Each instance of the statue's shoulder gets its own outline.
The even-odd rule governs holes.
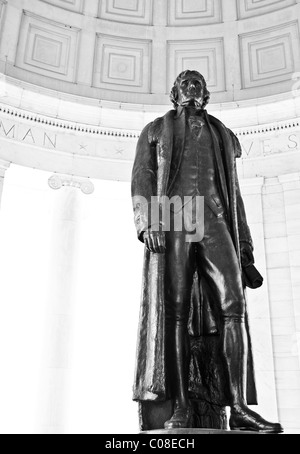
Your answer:
[[[231,132],[219,119],[209,114],[208,117],[210,122],[220,133],[225,134],[230,134]]]
[[[242,148],[240,142],[238,138],[235,134],[234,132],[229,129],[228,130],[228,131],[231,137],[233,144],[234,148],[234,152],[235,158],[241,158],[242,156]]]
[[[220,132],[224,134],[229,138],[232,143],[232,146],[234,153],[235,158],[240,158],[242,155],[242,149],[239,140],[233,131],[226,127],[220,120],[215,117],[209,114],[209,118],[211,122],[219,131]]]
[[[172,110],[168,112],[163,116],[158,118],[148,125],[148,139],[150,143],[157,143],[162,135],[165,127],[166,127],[166,125],[174,120],[175,112],[176,111]]]

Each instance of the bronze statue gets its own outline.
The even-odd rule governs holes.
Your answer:
[[[241,157],[241,147],[236,136],[217,119],[207,114],[205,108],[211,98],[204,77],[196,71],[185,71],[177,77],[170,96],[175,109],[145,127],[138,142],[132,178],[132,192],[136,226],[139,238],[145,245],[143,288],[134,393],[134,399],[149,409],[156,409],[156,417],[167,430],[202,426],[196,417],[195,402],[205,402],[218,408],[231,407],[230,426],[232,430],[249,430],[267,433],[279,433],[283,431],[281,424],[268,422],[248,408],[249,404],[257,404],[245,290],[246,285],[253,288],[262,285],[262,279],[254,266],[253,245],[239,186],[235,159]],[[180,200],[179,211],[184,212],[186,198],[193,207],[198,196],[204,200],[202,221],[203,233],[196,241],[188,240],[186,224],[181,230],[173,227],[178,212],[172,205],[170,211],[171,228],[164,229],[163,218],[153,224],[150,213],[155,197],[159,204],[167,197],[173,201]]]

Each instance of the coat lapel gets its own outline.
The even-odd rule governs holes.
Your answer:
[[[232,234],[237,254],[240,259],[240,253],[238,232],[237,209],[236,189],[235,172],[235,152],[233,143],[231,138],[228,132],[226,127],[217,119],[209,114],[209,120],[213,126],[217,129],[221,137],[223,145],[222,160],[223,160],[229,201],[229,207],[230,219]]]
[[[174,143],[173,144],[173,158],[176,162],[176,166],[174,174],[172,175],[168,184],[167,190],[166,194],[170,194],[175,182],[181,167],[182,162],[184,153],[186,132],[186,117],[185,110],[183,109],[179,113],[174,111],[173,122],[173,126],[172,131]],[[174,126],[174,122],[178,122],[179,132]]]
[[[205,115],[211,134],[214,146],[214,150],[215,154],[216,164],[218,172],[218,176],[220,184],[220,190],[222,194],[225,205],[226,212],[229,214],[229,218],[231,218],[230,207],[229,203],[228,182],[228,178],[226,178],[226,167],[224,164],[224,160],[222,147],[220,147],[219,142],[214,130],[211,126],[210,118],[205,110]],[[223,146],[224,146],[224,139],[220,133],[219,128],[216,128],[215,123],[214,126],[218,131],[218,132],[221,137]]]
[[[167,194],[167,190],[170,174],[170,170],[172,159],[173,152],[174,120],[175,111],[170,111],[163,117],[162,128],[157,145],[157,150],[158,170],[157,177],[158,183],[157,194],[159,198]]]

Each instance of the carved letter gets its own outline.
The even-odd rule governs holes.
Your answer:
[[[262,142],[263,151],[264,155],[268,155],[268,154],[272,153],[271,142],[271,141],[272,140],[268,139]]]
[[[296,135],[297,134],[293,134],[291,135],[290,135],[288,139],[289,141],[288,148],[291,149],[296,149],[298,146],[298,139]],[[290,145],[291,142],[292,145],[293,143],[293,146]]]
[[[54,136],[53,140],[49,137],[47,133],[44,133],[44,145],[45,147],[48,143],[55,149],[56,149],[57,135]]]
[[[252,142],[248,150],[247,152],[247,150],[245,146],[245,145],[242,144],[242,147],[247,155],[248,157],[253,147],[254,143],[255,142]]]
[[[2,121],[0,121],[0,129],[2,126],[2,128],[4,132],[6,137],[8,137],[11,132],[13,133],[12,139],[13,138],[14,140],[15,136],[15,125],[13,125],[7,132]]]
[[[31,137],[32,140],[35,145],[35,140],[33,135],[31,129],[29,129],[22,140],[22,141],[26,141],[24,140],[28,137]]]

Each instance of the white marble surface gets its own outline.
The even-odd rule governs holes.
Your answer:
[[[280,335],[289,335],[289,334],[294,332],[295,331],[296,321],[293,313],[292,311],[289,317],[286,313],[280,317],[272,317],[271,321],[272,327],[272,333],[277,336]]]
[[[274,380],[274,371],[264,371],[256,370],[255,374],[256,378],[257,385],[258,399],[258,406],[251,407],[264,417],[272,421],[278,421],[278,412],[276,396],[276,386]]]
[[[241,189],[243,196],[248,220],[254,244],[254,252],[256,265],[260,272],[264,277],[264,285],[260,289],[247,291],[248,307],[250,322],[250,327],[257,384],[258,397],[259,405],[257,410],[268,418],[278,420],[274,359],[269,300],[269,293],[268,278],[266,256],[266,248],[264,236],[263,208],[262,191],[264,183],[264,178],[253,178],[241,181]]]
[[[293,390],[297,390],[300,394],[300,378],[299,373],[298,375],[296,371],[279,371],[277,372],[276,381],[276,385],[277,389],[286,389],[288,385],[288,389]]]
[[[285,233],[287,229],[286,228],[286,223],[281,221],[282,222],[268,222],[264,223],[265,240],[266,239],[270,239],[276,237],[282,237]]]
[[[273,372],[273,378],[269,382],[270,386],[273,382],[275,389],[274,370],[273,347],[271,334],[271,325],[270,318],[257,318],[251,317],[251,326],[250,326],[254,357],[255,367],[255,371],[266,372]]]
[[[80,219],[80,206],[79,189],[72,187],[64,187],[53,193],[52,255],[49,265],[49,297],[47,313],[45,324],[43,367],[41,376],[40,407],[41,415],[39,429],[40,433],[51,434],[64,433],[66,424],[65,415],[66,400],[68,399],[69,378],[71,363],[72,325],[72,319],[74,295],[74,284],[76,277],[78,242]]]
[[[300,421],[300,350],[299,335],[297,318],[300,305],[299,267],[300,263],[300,238],[299,234],[300,218],[300,206],[299,173],[292,173],[284,175],[280,175],[278,180],[266,180],[266,185],[264,189],[264,200],[265,208],[264,212],[268,235],[266,239],[266,244],[270,298],[272,334],[272,339],[274,351],[275,371],[278,405],[280,418],[289,433],[299,432],[299,426],[296,421]],[[277,224],[272,227],[272,221]]]
[[[3,189],[4,183],[6,171],[7,171],[10,165],[10,163],[6,161],[0,160],[0,206],[1,208],[1,204]]]

